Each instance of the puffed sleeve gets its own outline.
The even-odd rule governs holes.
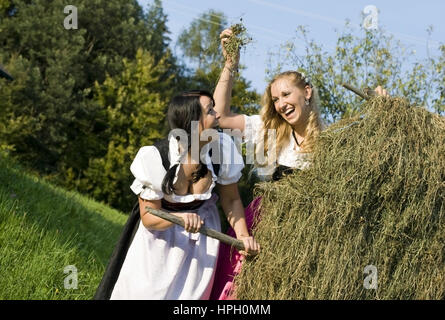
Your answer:
[[[245,124],[245,128],[243,134],[245,138],[245,142],[257,144],[261,137],[260,137],[263,125],[262,123],[261,116],[259,115],[244,115]]]
[[[133,183],[130,188],[137,195],[146,200],[158,200],[164,197],[162,190],[162,182],[166,172],[162,164],[162,160],[159,152],[157,148],[153,146],[143,146],[138,152],[130,167],[130,169],[135,178]]]
[[[244,163],[243,158],[239,151],[237,147],[230,136],[224,133],[220,133],[220,137],[222,146],[222,156],[223,160],[221,165],[219,174],[217,179],[217,183],[224,185],[226,185],[238,182],[242,175],[242,170],[244,167]]]

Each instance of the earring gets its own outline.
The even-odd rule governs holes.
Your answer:
[[[307,99],[305,99],[305,105],[308,106],[309,106],[309,100]]]

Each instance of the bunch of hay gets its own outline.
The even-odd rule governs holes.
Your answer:
[[[225,49],[232,61],[235,61],[238,54],[241,48],[252,42],[252,38],[248,35],[246,27],[242,23],[242,19],[240,19],[240,23],[234,24],[229,27],[232,31],[232,35],[230,36],[225,44]]]
[[[261,218],[253,231],[262,248],[261,253],[255,258],[244,263],[241,273],[235,278],[237,299],[445,299],[445,119],[422,108],[410,106],[405,99],[376,97],[363,106],[368,111],[364,119],[347,120],[333,125],[321,135],[314,153],[314,162],[309,170],[297,172],[275,183],[263,183],[257,186],[256,193],[263,196]],[[370,281],[376,272],[368,275],[363,272],[368,265],[376,266],[377,282]],[[377,284],[377,289],[364,289],[365,280],[372,287]]]

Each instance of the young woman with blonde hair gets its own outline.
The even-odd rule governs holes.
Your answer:
[[[303,170],[309,167],[314,144],[323,128],[323,124],[320,115],[317,91],[305,74],[295,71],[287,71],[276,75],[268,85],[262,99],[262,108],[259,115],[252,115],[238,114],[231,112],[230,107],[231,97],[235,71],[238,66],[239,55],[233,62],[223,47],[232,33],[231,29],[225,29],[220,35],[223,54],[225,58],[225,65],[214,93],[215,109],[220,115],[219,126],[224,129],[237,129],[241,131],[245,142],[255,145],[255,162],[258,174],[277,180],[285,174],[297,169]],[[231,251],[227,246],[222,246],[218,263],[217,274],[211,298],[216,299],[226,299],[231,297],[231,279],[238,272],[241,265],[240,256],[235,250]],[[254,218],[258,216],[261,197],[257,197],[245,210],[246,221],[250,232]],[[386,91],[379,87],[375,91],[382,95],[387,95]],[[227,233],[232,235],[233,231],[230,227]],[[257,161],[263,158],[268,161]]]

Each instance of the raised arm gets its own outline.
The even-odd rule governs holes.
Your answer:
[[[225,29],[220,35],[222,51],[225,59],[225,64],[214,92],[215,108],[216,112],[220,115],[219,122],[219,126],[224,129],[237,129],[244,131],[245,124],[244,123],[244,116],[241,114],[236,114],[231,112],[230,108],[232,92],[236,70],[237,70],[239,61],[239,53],[235,62],[233,61],[227,53],[224,46],[232,32],[230,29]]]

